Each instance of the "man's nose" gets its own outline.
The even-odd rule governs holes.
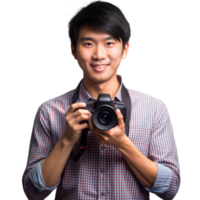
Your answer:
[[[99,46],[96,46],[93,56],[93,59],[99,59],[97,60],[105,59],[107,55],[106,52],[105,48],[101,45],[97,45]]]

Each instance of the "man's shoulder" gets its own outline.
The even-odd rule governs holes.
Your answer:
[[[59,108],[65,107],[65,108],[70,106],[72,103],[72,98],[75,92],[75,89],[71,90],[61,95],[46,101],[45,102],[41,104],[40,109],[46,110],[51,109],[57,107],[57,108],[61,107]]]
[[[164,102],[161,100],[157,98],[147,94],[143,93],[142,92],[131,89],[128,89],[129,94],[131,99],[132,104],[138,104],[146,106],[148,105],[151,106],[156,106],[156,107],[164,105]]]

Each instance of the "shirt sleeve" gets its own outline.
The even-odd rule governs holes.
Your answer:
[[[38,168],[40,167],[40,162],[49,156],[49,155],[52,151],[55,145],[54,143],[53,136],[51,130],[50,111],[48,102],[43,101],[39,106],[34,116],[33,126],[32,126],[29,144],[28,147],[28,156],[26,164],[26,166],[23,170],[22,181],[22,191],[25,198],[30,200],[35,199],[46,199],[55,191],[47,189],[43,187],[44,185],[41,178]]]
[[[46,187],[44,182],[41,170],[41,162],[43,161],[41,161],[36,164],[35,165],[31,170],[29,174],[29,177],[32,183],[40,192],[44,192],[46,190],[52,191],[59,185],[60,181],[60,178],[57,184],[55,186],[51,187]]]
[[[148,189],[147,187],[146,190],[149,190],[147,191],[155,193],[159,194],[162,194],[168,190],[171,182],[172,176],[172,171],[167,167],[166,166],[159,163],[157,163],[158,170],[156,179],[152,188]]]
[[[155,113],[154,121],[152,129],[152,133],[149,152],[149,158],[153,161],[157,163],[158,167],[158,171],[156,179],[153,187],[149,191],[154,193],[161,198],[166,200],[170,200],[174,198],[178,191],[180,186],[180,172],[178,158],[177,150],[173,133],[173,131],[168,112],[166,107],[162,101],[158,106],[157,110]]]

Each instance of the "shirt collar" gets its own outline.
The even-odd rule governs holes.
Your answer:
[[[83,80],[80,85],[79,96],[79,97],[77,101],[78,102],[86,102],[90,100],[97,100],[93,98],[92,98],[85,88],[83,84]],[[122,101],[121,95],[122,81],[122,77],[119,75],[117,75],[117,78],[120,84],[120,86],[116,94],[112,100],[118,101]]]

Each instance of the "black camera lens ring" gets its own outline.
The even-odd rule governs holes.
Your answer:
[[[106,131],[107,130],[109,130],[117,125],[117,116],[115,111],[113,107],[112,107],[108,105],[104,104],[99,106],[94,110],[94,112],[92,118],[94,124],[98,129]],[[103,120],[99,120],[99,114],[104,113],[104,112],[108,112],[110,116],[110,118],[109,123],[105,123],[101,121]]]

